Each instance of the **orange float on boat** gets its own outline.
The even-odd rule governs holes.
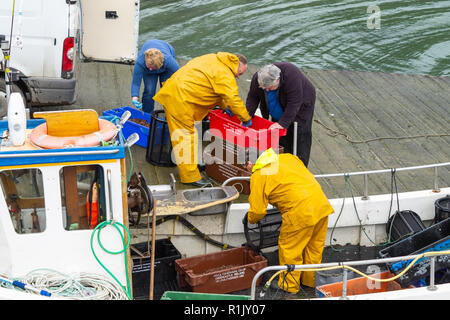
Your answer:
[[[104,141],[108,141],[114,138],[118,131],[118,130],[115,124],[107,120],[102,119],[98,119],[99,123],[99,130],[89,134],[74,136],[54,136],[46,134],[48,131],[46,123],[41,124],[32,130],[30,137],[31,142],[35,145],[47,149],[56,149],[74,147],[87,147],[96,146]]]

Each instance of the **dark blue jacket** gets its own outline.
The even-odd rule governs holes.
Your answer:
[[[316,97],[316,91],[313,85],[301,71],[294,64],[285,62],[272,63],[281,69],[281,83],[278,92],[278,97],[283,113],[278,122],[282,127],[287,128],[295,121],[301,124],[312,119]],[[259,105],[263,117],[268,119],[269,113],[267,102],[266,91],[259,87],[257,73],[255,73],[252,78],[248,95],[246,101],[246,106],[249,114],[253,117]]]

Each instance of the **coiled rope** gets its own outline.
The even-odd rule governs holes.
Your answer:
[[[55,270],[42,268],[31,271],[23,277],[14,279],[38,289],[45,289],[55,298],[82,300],[124,300],[129,299],[122,287],[113,282],[104,275],[83,272],[70,274],[65,274]],[[12,285],[4,283],[3,287],[13,289]],[[18,290],[36,294],[34,291],[18,289]]]

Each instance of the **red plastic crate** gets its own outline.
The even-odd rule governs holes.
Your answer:
[[[213,110],[209,112],[210,132],[213,135],[242,147],[253,147],[263,151],[271,147],[275,149],[278,148],[279,137],[286,135],[287,131],[286,129],[278,130],[267,130],[274,122],[265,119],[257,116],[252,117],[252,126],[248,128],[245,127],[240,124],[241,122],[236,115],[231,118],[220,110]]]

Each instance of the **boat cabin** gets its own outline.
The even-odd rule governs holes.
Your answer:
[[[31,271],[42,268],[52,269],[67,274],[78,272],[105,273],[93,255],[94,249],[97,256],[120,281],[125,281],[126,273],[122,255],[111,255],[100,249],[97,239],[90,240],[94,228],[104,221],[113,220],[127,225],[127,206],[125,152],[126,143],[120,133],[110,143],[99,146],[73,147],[58,149],[44,149],[37,146],[29,139],[33,129],[49,121],[44,119],[26,120],[26,137],[23,145],[15,146],[8,141],[8,120],[0,121],[0,134],[2,138],[0,148],[0,273],[12,277],[22,276]],[[121,237],[116,231],[106,228],[100,237],[110,251],[121,251],[123,243]],[[67,124],[63,125],[68,129],[84,126]],[[117,124],[119,119],[106,119]]]

